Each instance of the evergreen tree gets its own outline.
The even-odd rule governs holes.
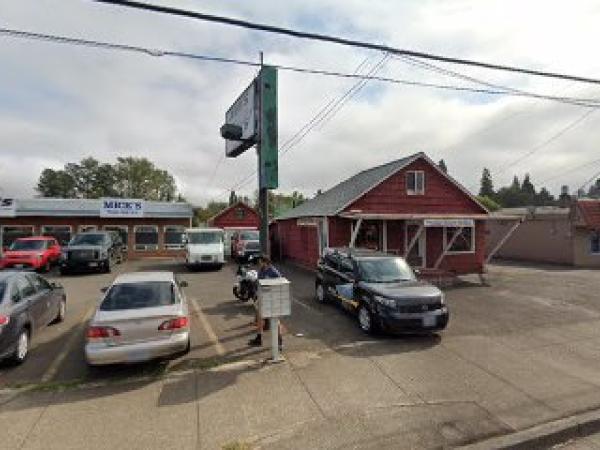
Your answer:
[[[487,197],[493,199],[495,195],[491,174],[488,168],[484,168],[482,174],[480,185],[479,195],[483,197]]]
[[[229,203],[228,201],[229,206],[231,206],[238,202],[237,196],[234,190],[233,189],[230,193],[229,198]]]
[[[438,164],[438,166],[443,172],[447,174],[448,172],[448,170],[445,162],[444,159],[441,159]]]

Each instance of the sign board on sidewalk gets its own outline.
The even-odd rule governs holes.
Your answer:
[[[16,199],[10,198],[0,198],[0,217],[16,217]]]
[[[469,227],[474,227],[474,219],[424,219],[424,227],[450,227],[457,228],[464,227],[462,228]]]
[[[241,141],[230,140],[226,140],[226,157],[236,157],[255,144],[254,139],[257,133],[257,112],[256,91],[256,83],[253,81],[226,112],[225,119],[225,123],[240,126],[242,130]]]
[[[106,198],[102,198],[101,201],[100,217],[109,217],[113,218],[126,217],[143,217],[144,213],[144,201],[139,199]]]

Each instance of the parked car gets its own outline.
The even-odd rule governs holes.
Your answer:
[[[105,294],[90,323],[87,333],[87,341],[85,347],[85,356],[89,365],[96,365],[139,362],[188,352],[190,347],[190,340],[188,304],[182,288],[188,285],[183,281],[179,281],[172,272],[136,272],[119,275],[109,288],[104,289]]]
[[[65,274],[76,271],[97,271],[110,272],[113,265],[122,262],[125,258],[125,248],[121,239],[116,232],[102,231],[104,232],[85,232],[76,234],[69,243],[63,250],[60,260],[60,270],[61,274]]]
[[[449,311],[445,301],[443,292],[433,285],[417,280],[414,272],[403,258],[369,250],[359,249],[328,249],[319,262],[316,280],[316,301],[323,303],[329,300],[335,301],[344,308],[357,316],[359,326],[364,332],[369,333],[379,330],[397,333],[432,332],[445,329],[449,319]]]
[[[54,264],[58,263],[61,253],[61,248],[54,237],[36,236],[34,237],[20,238],[15,240],[8,249],[4,253],[0,263],[0,268],[27,268],[39,271],[48,272]]]
[[[67,301],[64,289],[60,285],[48,282],[46,279],[35,273],[9,270],[0,272],[0,359],[8,358],[19,364],[25,360],[29,352],[30,342],[40,330],[52,322],[62,322],[65,318]]]
[[[233,260],[240,261],[247,260],[249,256],[255,255],[259,255],[261,251],[259,235],[259,231],[255,230],[243,230],[241,231],[237,231],[232,237],[232,243],[231,252]]]
[[[216,228],[190,228],[185,231],[184,239],[186,256],[186,264],[189,269],[202,266],[215,266],[220,268],[225,264],[224,251],[224,233],[222,229]]]

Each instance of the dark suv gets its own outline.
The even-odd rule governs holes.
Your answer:
[[[75,271],[101,271],[107,273],[111,271],[112,265],[120,263],[125,259],[126,249],[118,233],[110,231],[104,231],[102,232],[87,232],[76,234],[62,252],[60,260],[60,273],[64,274]]]
[[[449,319],[449,312],[444,300],[444,295],[437,287],[416,279],[415,274],[403,258],[373,251],[360,249],[328,249],[319,262],[316,283],[316,300],[323,303],[331,299],[356,316],[360,327],[364,332],[370,333],[379,330],[397,333],[433,332],[445,329]]]

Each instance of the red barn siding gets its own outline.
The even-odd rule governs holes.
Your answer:
[[[403,255],[405,250],[404,237],[404,223],[401,221],[387,221],[387,248],[388,252],[394,254]]]
[[[485,249],[485,226],[483,221],[476,221],[475,228],[475,253],[451,254],[447,254],[443,259],[439,267],[441,269],[458,274],[479,273],[483,272]],[[426,237],[427,257],[427,267],[432,268],[443,251],[443,228],[428,228]]]
[[[295,219],[278,221],[276,227],[279,227],[279,240],[278,245],[281,252],[281,258],[311,269],[315,268],[319,257],[317,227],[313,226],[298,226]]]
[[[250,228],[258,228],[260,225],[260,218],[258,214],[254,209],[243,203],[239,203],[224,210],[208,221],[210,226],[221,228],[239,228],[243,227]],[[245,213],[244,217],[240,218],[238,215],[238,209],[243,209]]]
[[[482,214],[487,213],[482,208],[427,162],[423,159],[419,159],[390,177],[347,207],[344,211],[360,210],[364,213],[368,212],[383,214],[387,213],[444,214]],[[421,170],[425,172],[425,195],[406,195],[406,171]]]
[[[328,219],[329,247],[343,247],[348,246],[351,238],[351,220],[334,217],[329,217]]]

